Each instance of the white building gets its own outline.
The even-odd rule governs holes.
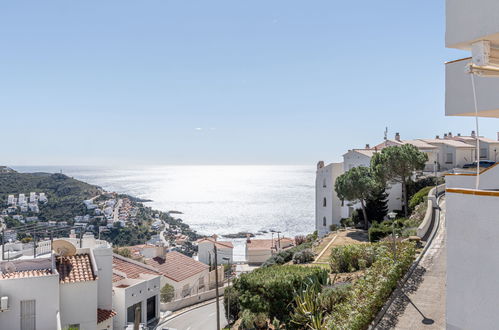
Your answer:
[[[211,281],[210,276],[210,271],[208,266],[185,255],[175,251],[171,252],[168,252],[164,257],[160,256],[150,259],[145,260],[145,264],[153,268],[162,275],[162,284],[167,283],[173,286],[175,293],[174,300],[181,299],[185,297],[203,292],[207,290]],[[219,275],[223,281],[223,273]]]
[[[439,166],[439,170],[450,170],[457,167],[461,167],[466,164],[473,162],[475,159],[475,147],[469,144],[456,140],[452,139],[452,137],[445,136],[444,138],[426,139],[422,139],[420,140],[437,147],[437,159]]]
[[[162,275],[151,267],[139,262],[114,254],[113,257],[113,299],[114,309],[117,314],[114,320],[114,324],[115,329],[124,329],[126,325],[133,324],[136,315],[140,315],[139,323],[148,324],[158,319],[159,315],[161,282]]]
[[[497,329],[499,318],[497,311],[497,300],[499,289],[497,278],[499,271],[499,239],[499,224],[498,220],[499,208],[499,166],[493,166],[481,172],[479,176],[474,173],[461,173],[446,176],[447,275],[446,290],[446,329]],[[476,114],[480,117],[488,117],[499,118],[499,86],[497,52],[499,45],[499,2],[495,0],[446,0],[446,46],[471,52],[472,57],[446,63],[446,91],[445,114],[452,116],[475,116],[475,104],[477,104]],[[472,78],[475,82],[476,102],[473,95]],[[489,146],[489,158],[492,158]]]
[[[334,190],[334,185],[337,177],[344,173],[343,163],[332,163],[324,167],[324,162],[320,161],[317,165],[316,181],[315,185],[316,189],[316,229],[320,238],[329,233],[331,224],[335,224],[339,225],[342,217],[342,209],[341,202]]]
[[[7,205],[9,206],[13,205],[11,206],[15,206],[16,202],[16,200],[14,196],[15,195],[8,195],[7,200]]]
[[[38,200],[40,201],[38,202],[44,203],[48,202],[48,198],[46,197],[45,193],[40,193],[39,196]]]
[[[47,258],[27,259],[4,262],[0,263],[0,296],[8,300],[7,306],[0,315],[0,329],[64,329],[70,327],[93,330],[112,329],[112,318],[115,314],[112,310],[112,253],[110,245],[106,242],[85,238],[83,242],[83,248],[78,249],[75,255],[57,257],[52,254]],[[109,318],[104,319],[98,315],[106,310]]]
[[[219,265],[229,263],[233,263],[233,250],[234,248],[232,243],[227,241],[218,241],[216,236],[201,239],[197,241],[198,249],[198,261],[199,261],[207,265],[214,265],[214,250],[216,245],[217,253],[217,261]]]

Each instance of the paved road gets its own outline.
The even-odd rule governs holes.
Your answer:
[[[414,306],[408,303],[407,299],[401,299],[397,298],[387,313],[378,327],[380,329],[397,329],[406,330],[429,329],[445,329],[445,298],[446,276],[446,242],[445,219],[445,201],[443,198],[440,203],[441,210],[440,215],[440,223],[439,230],[433,242],[417,268],[405,286],[404,290],[417,308],[423,313],[428,320],[423,324],[424,319]]]
[[[213,302],[202,307],[191,310],[176,317],[168,321],[156,329],[195,330],[216,330],[216,304]],[[227,323],[224,313],[223,302],[220,300],[220,318],[221,326],[224,327]]]

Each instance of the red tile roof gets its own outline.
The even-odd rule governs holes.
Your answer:
[[[112,310],[98,309],[97,310],[97,322],[98,324],[103,322],[113,317],[117,314],[116,312]]]
[[[152,259],[147,259],[146,263],[151,266],[158,270],[162,275],[171,279],[177,282],[179,282],[202,272],[209,269],[209,266],[195,260],[185,255],[178,252],[168,252],[165,259],[157,257]]]
[[[125,277],[122,276],[113,272],[112,282],[116,282],[121,280],[125,278]]]
[[[59,273],[60,281],[62,283],[70,283],[96,280],[97,278],[93,271],[92,265],[89,254],[76,254],[78,255],[70,256],[58,257],[56,262],[56,266]]]
[[[148,267],[140,265],[140,263],[124,257],[113,255],[113,269],[117,270],[125,274],[126,274],[127,278],[138,278],[140,274],[144,274],[161,275],[158,271],[153,270]],[[113,274],[113,281],[115,281],[115,278]],[[115,274],[118,276],[122,277],[122,276]]]
[[[35,277],[51,275],[52,271],[49,269],[43,269],[39,270],[35,270],[17,271],[5,273],[0,273],[0,279],[15,279],[20,278]]]

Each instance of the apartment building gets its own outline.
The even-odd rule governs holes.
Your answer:
[[[499,288],[497,277],[499,270],[499,224],[497,214],[499,214],[499,166],[494,166],[484,170],[477,169],[478,173],[457,173],[446,176],[447,273],[446,300],[446,319],[447,329],[496,329],[499,322],[499,315],[497,311],[497,299]],[[446,47],[467,51],[471,56],[446,63],[445,114],[449,116],[471,116],[499,118],[499,59],[497,51],[499,47],[499,2],[494,0],[446,0]],[[496,148],[493,143],[480,139],[480,150],[488,145],[488,158],[496,157],[491,151]],[[473,143],[472,139],[463,142]]]

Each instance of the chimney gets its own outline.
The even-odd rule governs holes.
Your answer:
[[[435,139],[439,139],[439,135],[436,135]]]
[[[218,236],[215,234],[213,235],[212,236],[213,240],[216,241],[217,241]]]
[[[448,135],[449,138],[452,138],[452,132],[449,132]]]
[[[400,134],[397,132],[395,135],[395,139],[396,141],[400,141]]]
[[[458,133],[457,136],[460,137],[461,135],[461,133]]]
[[[471,137],[474,138],[476,137],[476,134],[474,130],[472,130],[471,133]]]
[[[246,241],[247,243],[251,243],[250,234],[248,234],[250,233],[246,234]]]
[[[368,144],[365,145],[365,149],[370,149],[370,145]],[[499,134],[499,133],[498,133]],[[499,135],[498,135],[499,136]]]
[[[444,133],[444,139],[447,139],[448,137],[447,133]]]
[[[155,256],[160,258],[165,259],[166,255],[166,247],[165,247],[161,245],[155,247],[156,251],[155,252]]]
[[[499,132],[497,132],[497,139],[499,142]]]
[[[320,169],[324,167],[324,161],[319,161],[317,164],[317,169]]]

